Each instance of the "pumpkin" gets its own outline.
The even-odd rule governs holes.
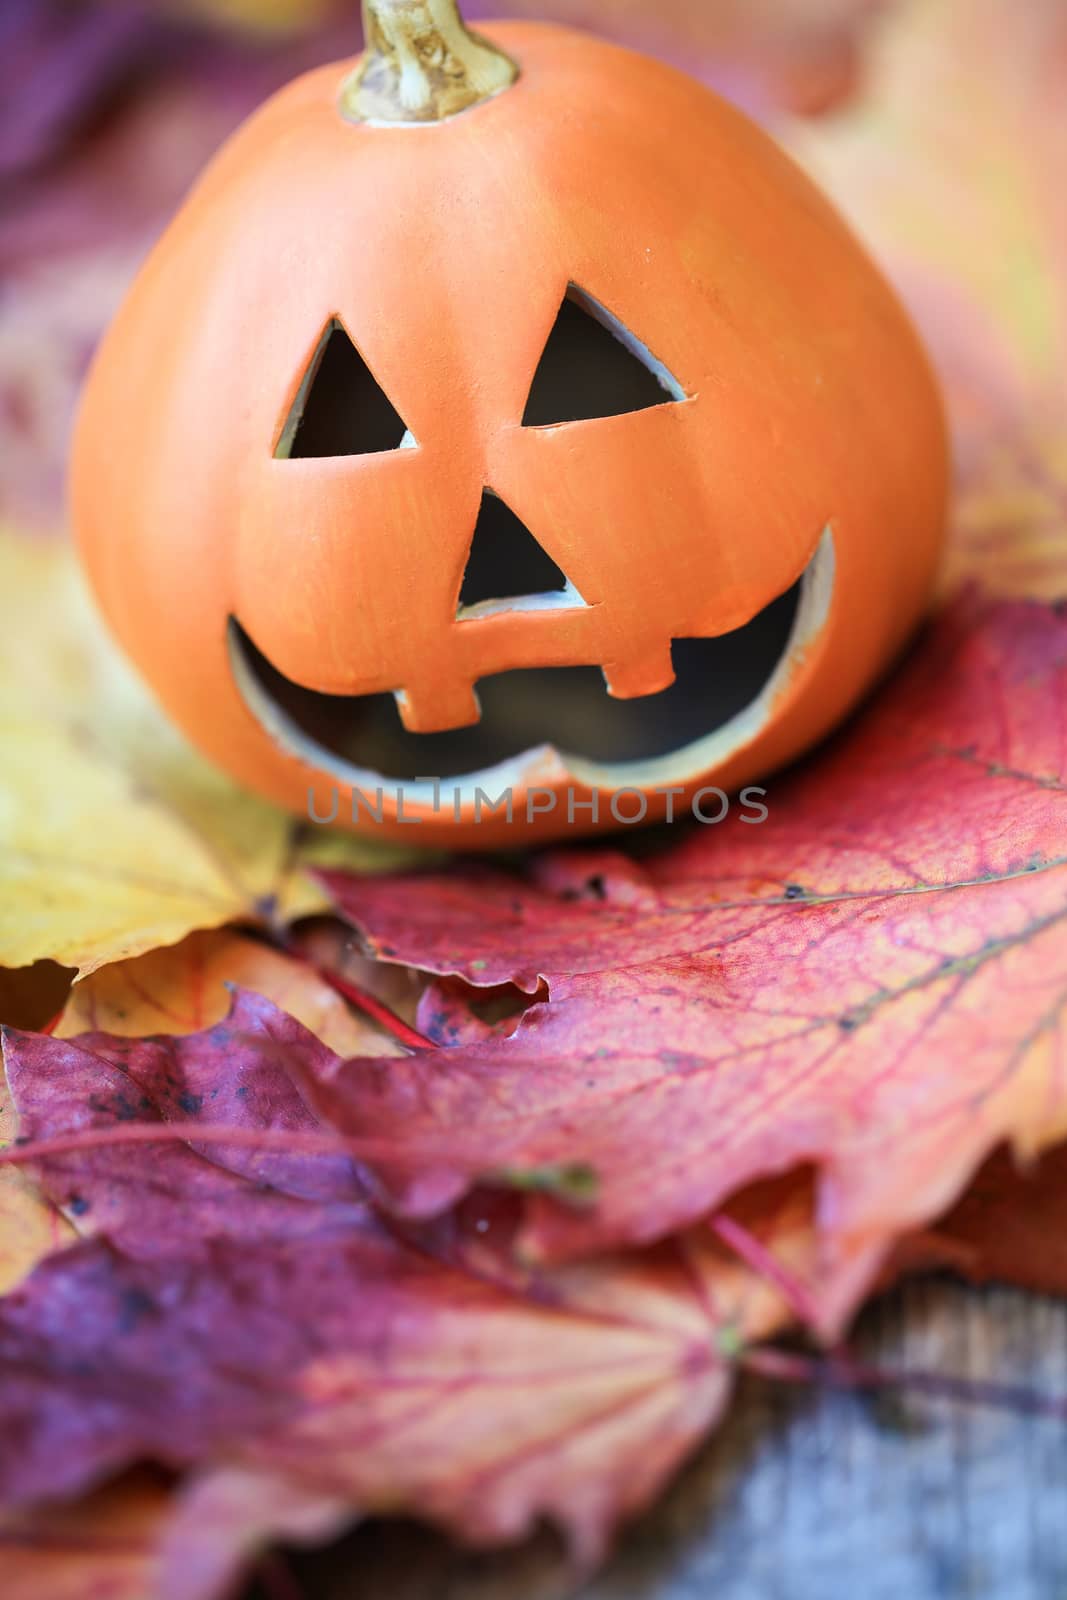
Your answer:
[[[303,76],[261,108],[218,155],[144,267],[96,357],[81,408],[73,459],[73,511],[84,560],[113,632],[187,736],[242,781],[298,812],[340,818],[386,834],[475,847],[676,814],[711,785],[731,791],[792,759],[835,725],[897,654],[921,614],[936,569],[945,518],[947,442],[938,394],[916,334],[888,286],[827,200],[759,128],[708,90],[670,67],[563,27],[513,22],[468,33],[452,0],[365,0],[365,55]]]

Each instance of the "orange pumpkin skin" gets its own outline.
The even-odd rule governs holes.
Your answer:
[[[730,740],[634,775],[637,788],[679,787],[675,809],[708,783],[729,789],[765,775],[818,740],[855,704],[899,649],[922,612],[936,568],[946,519],[947,447],[939,397],[918,339],[892,293],[827,201],[761,131],[703,87],[664,65],[566,29],[506,23],[484,30],[521,68],[513,88],[447,122],[402,128],[355,125],[338,114],[338,89],[352,62],[322,68],[292,83],[258,112],[221,151],[148,261],[100,349],[84,395],[73,456],[73,513],[84,560],[109,625],[175,720],[209,756],[250,786],[301,814],[313,788],[321,812],[337,776],[277,743],[250,711],[230,669],[226,625],[232,615],[287,678],[326,694],[403,693],[409,728],[423,733],[471,722],[473,685],[490,674],[530,666],[601,665],[614,695],[653,695],[671,682],[670,641],[736,629],[799,579],[829,528],[835,569],[826,613],[794,656],[764,716]],[[674,373],[689,399],[641,412],[541,429],[521,426],[529,385],[569,283],[606,305]],[[274,449],[328,318],[339,317],[417,440],[417,449],[333,459],[276,459]],[[388,787],[381,833],[417,842],[489,846],[593,828],[591,815],[564,802],[620,786],[543,749],[513,771],[514,823],[407,797],[402,821]],[[481,495],[490,484],[579,588],[585,608],[456,620],[457,599]],[[527,820],[526,786],[555,792],[561,803]],[[665,816],[669,801],[652,793],[648,819]]]

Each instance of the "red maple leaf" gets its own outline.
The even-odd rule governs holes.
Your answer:
[[[766,826],[697,831],[640,865],[609,850],[540,858],[525,876],[482,867],[375,880],[325,874],[323,882],[378,956],[478,985],[548,986],[512,1032],[391,1063],[348,1062],[314,1088],[317,1108],[346,1132],[389,1139],[396,1151],[377,1168],[396,1207],[412,1213],[450,1202],[488,1171],[587,1163],[599,1180],[596,1204],[579,1213],[535,1197],[523,1245],[542,1260],[655,1239],[702,1215],[754,1180],[811,1161],[821,1171],[819,1213],[829,1307],[836,1265],[940,1214],[992,1148],[1006,1139],[1027,1154],[1067,1134],[1063,1010],[1067,1003],[1067,619],[1055,608],[968,599],[941,619],[898,680],[821,758],[771,788]],[[430,993],[420,1024],[434,1030],[441,994]],[[465,1009],[453,986],[445,1036]],[[485,1033],[467,1001],[471,1034]]]

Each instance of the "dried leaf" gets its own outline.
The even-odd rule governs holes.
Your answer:
[[[319,1126],[288,1074],[298,1072],[311,1082],[337,1059],[314,1035],[262,998],[241,994],[231,1014],[202,1034],[141,1039],[91,1033],[72,1041],[5,1031],[5,1064],[23,1138],[44,1139],[55,1126],[71,1132],[110,1123],[217,1124],[246,1133],[315,1133]],[[156,1149],[111,1146],[53,1160],[46,1193],[85,1235],[104,1233],[130,1253],[170,1254],[179,1246],[188,1253],[209,1252],[217,1238],[255,1238],[265,1224],[289,1237],[323,1226],[322,1206],[340,1205],[347,1220],[364,1193],[360,1177],[343,1151],[282,1154],[260,1142],[205,1147],[203,1160],[191,1161],[182,1142],[164,1142]],[[247,1190],[261,1182],[294,1198]]]
[[[477,1541],[519,1537],[544,1513],[560,1520],[584,1558],[596,1556],[616,1519],[646,1503],[725,1404],[733,1356],[787,1316],[782,1299],[703,1229],[641,1256],[600,1260],[551,1275],[518,1272],[508,1261],[509,1221],[485,1204],[417,1241],[404,1242],[352,1199],[351,1169],[327,1156],[312,1175],[307,1157],[213,1143],[202,1153],[186,1143],[47,1153],[36,1165],[44,1190],[96,1236],[49,1258],[0,1308],[0,1495],[6,1505],[77,1493],[102,1474],[141,1458],[262,1476],[263,1505],[277,1503],[279,1479],[299,1485],[302,1501],[374,1511],[417,1511]],[[191,1038],[135,1042],[96,1034],[74,1042],[9,1034],[4,1053],[26,1136],[39,1141],[78,1127],[104,1129],[164,1117],[194,1091],[200,1102],[182,1114],[228,1130],[302,1127],[285,1068],[297,1059],[311,1078],[328,1066],[326,1048],[263,1000],[242,995],[225,1026]],[[795,1183],[749,1197],[744,1225],[802,1270],[811,1248],[809,1192]]]
[[[333,12],[343,9],[339,0],[159,0],[160,10],[175,12],[180,16],[189,12],[230,28],[246,28],[269,35],[294,33],[315,27]]]
[[[307,1028],[336,1054],[385,1056],[399,1053],[395,1042],[355,1014],[309,965],[238,933],[225,930],[193,934],[179,945],[106,967],[76,986],[53,1034],[68,1039],[91,1031],[131,1037],[158,1034],[184,1035],[199,1032],[223,1020],[232,1008],[231,986],[243,987],[264,996]]]
[[[273,1542],[295,1545],[326,1543],[346,1532],[353,1519],[351,1507],[341,1498],[306,1488],[292,1479],[239,1468],[219,1468],[186,1478],[175,1496],[159,1542],[159,1586],[149,1600],[230,1600],[236,1572]]]
[[[241,1572],[269,1536],[296,1543],[309,1539],[324,1540],[341,1531],[351,1515],[320,1497],[303,1495],[291,1481],[273,1493],[266,1477],[221,1471],[177,1488],[161,1474],[137,1470],[81,1500],[0,1514],[0,1547],[3,1551],[5,1600],[230,1600]]]
[[[69,1244],[74,1233],[56,1207],[48,1202],[27,1176],[16,1168],[0,1167],[0,1297],[10,1291],[48,1254]],[[11,1143],[15,1132],[15,1121],[6,1087],[0,1079],[0,1152]]]
[[[217,927],[234,920],[262,921],[305,914],[322,903],[302,873],[303,861],[344,857],[360,868],[380,867],[390,857],[382,846],[347,838],[305,837],[298,821],[242,791],[191,751],[167,723],[104,638],[68,552],[29,544],[0,537],[0,582],[5,598],[5,626],[0,636],[0,733],[6,753],[0,815],[0,964],[17,967],[47,958],[86,972],[180,940],[193,929]]]
[[[1007,1139],[1025,1156],[1067,1135],[1061,1015],[1067,1000],[1067,802],[1064,797],[1067,617],[1038,605],[968,601],[941,620],[903,674],[846,737],[769,793],[770,823],[697,830],[642,865],[606,852],[535,859],[527,878],[487,868],[360,882],[332,874],[326,885],[380,956],[482,985],[549,983],[549,1000],[531,1007],[513,1034],[389,1064],[347,1063],[313,1088],[319,1111],[345,1132],[388,1140],[393,1152],[375,1167],[402,1211],[448,1204],[488,1171],[582,1161],[598,1174],[598,1203],[580,1213],[535,1197],[526,1246],[548,1260],[661,1236],[701,1215],[753,1180],[810,1161],[821,1169],[819,1220],[830,1281],[838,1254],[878,1248],[947,1209],[987,1153]],[[421,1025],[435,1027],[432,996]]]
[[[999,593],[1057,598],[1064,593],[1064,498],[1067,481],[1067,432],[1064,427],[1067,363],[1067,238],[1061,198],[1067,186],[1067,10],[1056,0],[1006,7],[997,0],[933,0],[895,8],[875,41],[867,91],[852,117],[790,130],[789,144],[855,222],[900,286],[930,345],[947,393],[961,467],[961,493],[946,588],[973,574]]]
[[[159,1600],[159,1537],[171,1510],[171,1494],[163,1481],[145,1473],[133,1475],[75,1504],[0,1514],[0,1547],[3,1551],[3,1589],[5,1600]],[[213,1600],[225,1592],[221,1586],[203,1593],[197,1600]],[[226,1578],[232,1579],[232,1563]]]
[[[1067,1296],[1067,1146],[1058,1146],[1038,1161],[1022,1165],[1001,1149],[982,1167],[955,1208],[931,1229],[931,1246],[973,1281],[1007,1283],[1039,1293]]]
[[[427,983],[424,976],[408,969],[376,961],[362,954],[359,940],[349,925],[337,917],[310,918],[289,930],[288,939],[295,953],[320,971],[377,999],[410,1026],[414,1027],[419,1004]],[[257,984],[249,983],[247,987],[257,988]]]

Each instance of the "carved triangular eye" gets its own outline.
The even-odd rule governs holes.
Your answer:
[[[534,378],[523,419],[524,427],[543,427],[568,422],[616,416],[686,399],[686,393],[674,377],[635,335],[594,298],[573,284],[566,294]]]
[[[334,317],[326,326],[302,382],[275,451],[277,457],[287,459],[353,456],[391,451],[416,442],[339,320]]]
[[[484,493],[463,581],[458,614],[461,619],[475,615],[483,616],[498,610],[560,609],[585,604],[574,586],[512,510],[490,489]]]

